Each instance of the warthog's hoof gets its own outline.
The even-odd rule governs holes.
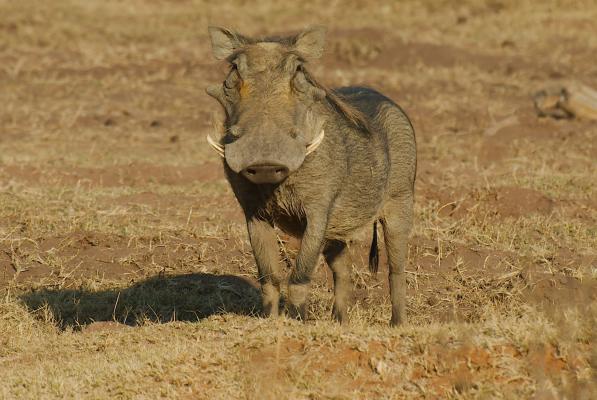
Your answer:
[[[401,326],[407,324],[407,319],[406,314],[402,315],[396,314],[398,313],[393,313],[393,314],[390,321],[390,326],[394,327]]]
[[[339,307],[335,304],[332,311],[332,315],[333,319],[340,323],[340,324],[345,325],[348,323],[348,315],[347,308],[345,307]]]
[[[279,314],[279,309],[280,295],[278,287],[270,283],[262,284],[261,292],[262,290],[262,315],[266,317],[277,317]]]
[[[306,304],[310,289],[308,284],[289,284],[288,301],[289,303],[287,309],[289,315],[293,318],[299,319],[305,321],[306,319]]]
[[[306,304],[298,305],[289,304],[287,307],[287,312],[290,317],[298,320],[305,321],[306,321]]]

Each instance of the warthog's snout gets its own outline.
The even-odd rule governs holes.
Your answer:
[[[256,164],[258,165],[251,165],[242,171],[243,176],[253,183],[258,184],[274,184],[282,182],[289,174],[289,169],[285,166],[281,165],[261,164],[263,165]]]
[[[208,135],[207,140],[213,149],[224,159],[231,170],[241,175],[254,184],[276,184],[281,182],[300,167],[307,156],[313,152],[320,146],[324,139],[325,132],[322,128],[317,136],[307,143],[302,139],[296,139],[286,135],[259,135],[255,134],[243,136],[233,142],[224,145],[219,143]]]

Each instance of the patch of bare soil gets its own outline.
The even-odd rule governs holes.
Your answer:
[[[556,202],[540,192],[532,189],[510,186],[505,186],[486,190],[475,190],[468,193],[456,190],[437,192],[430,190],[425,194],[427,199],[435,200],[438,204],[436,211],[440,216],[447,216],[459,218],[480,212],[485,212],[498,218],[505,218],[509,217],[518,218],[534,214],[547,215],[553,211]]]
[[[134,163],[127,165],[118,165],[101,168],[85,168],[81,167],[61,168],[46,167],[42,168],[30,166],[0,166],[0,174],[7,182],[12,180],[28,184],[49,184],[58,186],[67,185],[78,185],[82,187],[117,187],[122,186],[139,187],[152,184],[171,185],[180,185],[191,184],[195,182],[207,182],[220,180],[224,177],[221,163],[207,163],[197,166],[178,167],[174,166]]]
[[[126,207],[137,206],[144,206],[154,210],[159,210],[166,213],[171,212],[179,212],[183,210],[182,216],[191,222],[197,223],[206,220],[200,216],[206,216],[209,218],[221,219],[225,221],[243,223],[244,221],[244,215],[240,206],[236,200],[232,197],[210,196],[206,195],[196,196],[189,196],[181,194],[161,193],[147,192],[139,193],[114,197],[107,197],[101,200],[101,204],[107,206],[122,206]],[[196,214],[201,220],[195,220]]]
[[[134,78],[141,79],[152,82],[158,81],[162,81],[176,77],[180,78],[192,74],[200,74],[209,79],[219,79],[218,71],[214,69],[212,64],[207,64],[188,59],[182,59],[177,62],[166,62],[155,60],[141,64],[131,63],[117,65],[103,66],[98,66],[86,68],[73,68],[57,66],[50,71],[35,68],[24,71],[22,77],[29,79],[41,78],[48,79],[97,79],[99,80],[114,77],[125,80]],[[6,71],[2,70],[0,73],[0,78],[4,77]]]
[[[152,208],[172,207],[176,207],[181,205],[191,203],[195,201],[193,197],[177,194],[159,194],[152,192],[145,191],[145,192],[138,193],[127,195],[119,196],[115,198],[106,198],[105,200],[106,204],[121,205],[127,206],[130,205],[141,205],[148,206]]]
[[[381,68],[403,67],[407,65],[416,65],[420,64],[430,67],[452,68],[461,65],[473,65],[483,70],[495,71],[504,69],[508,71],[529,66],[525,59],[511,57],[506,58],[488,53],[484,54],[477,51],[455,46],[421,42],[406,42],[399,38],[388,35],[386,31],[373,28],[362,28],[360,29],[342,29],[334,32],[329,45],[330,51],[326,58],[327,63],[339,62],[350,65],[358,65]]]
[[[132,253],[132,249],[127,246],[127,241],[121,237],[107,235],[89,232],[77,232],[70,235],[32,240],[15,241],[9,245],[2,245],[3,259],[0,263],[3,272],[3,278],[0,282],[1,287],[12,281],[20,283],[33,283],[50,279],[63,282],[83,276],[92,277],[96,279],[121,279],[127,275],[134,276],[138,269],[133,266],[121,262]]]
[[[533,282],[525,292],[525,297],[530,303],[538,304],[545,310],[552,315],[556,315],[566,309],[577,306],[580,304],[591,304],[597,301],[597,283],[593,280],[582,281],[573,277],[550,274],[537,274],[533,276]]]
[[[502,217],[514,217],[527,216],[533,213],[543,214],[547,214],[551,212],[553,208],[553,201],[543,194],[537,191],[530,189],[515,187],[502,187],[489,194],[486,200],[489,207],[495,210],[498,215]]]
[[[556,349],[549,345],[540,346],[523,352],[511,346],[497,345],[490,347],[480,347],[470,344],[446,343],[426,345],[421,343],[415,365],[410,367],[408,358],[414,356],[401,353],[404,343],[389,341],[381,342],[373,341],[352,347],[342,345],[332,346],[309,345],[289,338],[277,338],[275,343],[247,352],[248,363],[246,371],[254,385],[255,394],[264,399],[274,399],[285,393],[292,393],[295,389],[292,383],[300,373],[302,379],[323,379],[330,384],[325,388],[327,395],[356,392],[375,398],[385,388],[399,385],[413,396],[430,395],[422,391],[423,385],[436,396],[448,396],[455,393],[463,394],[479,389],[487,382],[498,380],[504,391],[511,391],[522,382],[513,379],[505,380],[495,374],[495,366],[503,363],[520,362],[533,369],[533,373],[545,379],[556,379],[564,375],[573,380],[574,360],[566,360],[558,356]]]
[[[15,241],[8,245],[0,245],[0,287],[13,283],[20,285],[54,285],[70,287],[79,285],[90,280],[98,282],[117,280],[132,283],[144,277],[157,273],[166,274],[172,270],[194,272],[199,264],[210,264],[229,261],[230,267],[224,270],[246,275],[246,272],[238,268],[246,264],[237,262],[249,255],[242,252],[226,238],[196,237],[185,235],[162,237],[141,237],[129,238],[92,232],[75,232],[64,236]]]

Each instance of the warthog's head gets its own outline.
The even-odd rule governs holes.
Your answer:
[[[230,70],[223,84],[209,87],[206,92],[219,101],[226,113],[225,134],[220,142],[208,136],[209,143],[224,158],[230,169],[257,184],[277,184],[301,166],[306,156],[317,148],[324,138],[322,113],[315,112],[317,106],[326,96],[326,91],[312,79],[303,66],[309,60],[319,58],[323,51],[325,32],[324,28],[313,28],[293,37],[256,39],[249,38],[222,28],[209,27],[214,57],[220,60],[226,59],[230,65]]]

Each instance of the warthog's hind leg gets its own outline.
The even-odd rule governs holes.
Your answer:
[[[263,313],[267,316],[278,316],[279,312],[280,290],[279,249],[274,228],[269,222],[253,218],[247,222],[250,241],[258,269],[258,279],[261,284],[263,304]]]
[[[351,300],[352,282],[350,271],[350,258],[346,243],[341,241],[333,241],[328,243],[324,249],[324,254],[326,262],[332,271],[334,279],[334,294],[333,317],[338,321],[343,324],[348,322],[348,306]]]
[[[391,325],[399,325],[407,322],[406,307],[406,277],[405,266],[407,258],[408,246],[408,239],[412,225],[413,211],[413,200],[411,194],[400,197],[392,198],[384,205],[382,218],[381,220],[383,228],[385,245],[387,253],[389,268],[389,279],[392,310]]]

